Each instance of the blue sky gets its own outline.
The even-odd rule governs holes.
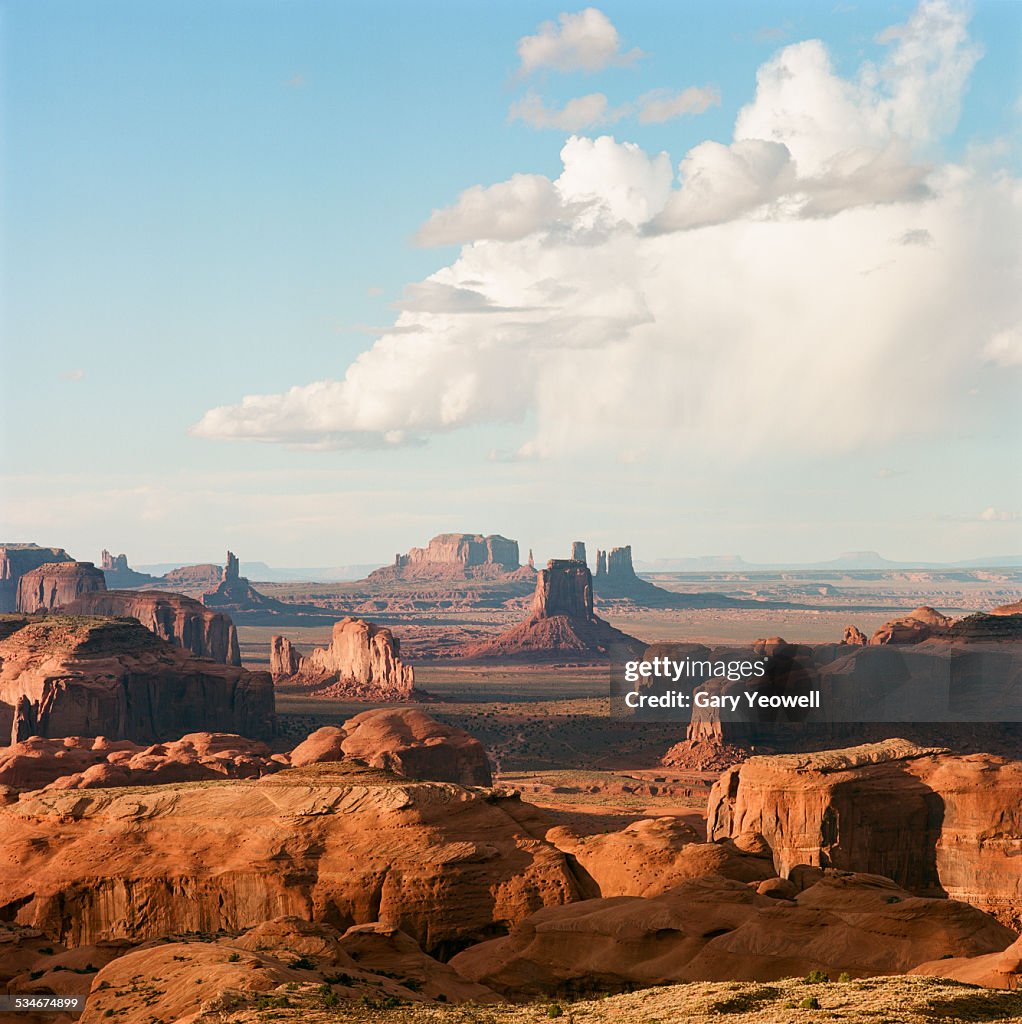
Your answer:
[[[453,207],[464,190],[530,174],[557,181],[568,130],[540,130],[508,114],[531,90],[550,108],[599,92],[612,112],[656,90],[708,89],[720,96],[702,112],[644,125],[634,112],[576,130],[579,137],[634,143],[652,160],[666,150],[672,168],[704,140],[731,144],[739,111],[757,96],[757,70],[787,45],[822,39],[836,79],[852,81],[864,61],[881,62],[893,45],[877,35],[912,18],[915,4],[600,4],[619,36],[621,59],[590,73],[545,66],[521,75],[517,41],[578,8],[535,3],[32,3],[0,3],[3,65],[3,537],[65,545],[80,557],[96,557],[101,546],[127,550],[133,562],[212,557],[230,543],[247,557],[291,565],[384,560],[442,530],[504,531],[546,556],[579,534],[595,544],[633,543],[639,557],[740,552],[751,560],[816,559],[850,548],[878,548],[893,558],[961,558],[1019,551],[1018,423],[1008,415],[1019,387],[1015,334],[1018,312],[998,281],[973,301],[998,314],[975,324],[974,353],[1005,350],[942,418],[919,428],[895,424],[882,436],[851,429],[852,441],[800,449],[782,432],[723,471],[699,432],[676,436],[628,419],[646,389],[632,376],[627,408],[604,407],[622,426],[589,448],[566,435],[599,434],[577,416],[559,422],[545,393],[552,380],[577,393],[594,374],[612,392],[621,340],[616,335],[541,357],[539,375],[505,385],[523,390],[501,415],[488,416],[487,375],[501,374],[486,354],[488,323],[479,316],[456,342],[446,319],[423,344],[459,345],[481,388],[470,411],[416,421],[399,412],[440,386],[442,362],[389,397],[398,445],[342,427],[344,445],[307,433],[320,412],[302,407],[299,445],[278,443],[264,424],[242,439],[236,423],[190,434],[209,410],[343,376],[396,320],[403,289],[441,271],[460,288],[483,251],[494,296],[520,278],[525,241],[428,248],[413,241],[433,210]],[[966,45],[983,49],[959,89],[959,118],[913,140],[907,166],[971,166],[976,189],[1017,174],[1022,4],[990,1],[973,6]],[[620,329],[649,347],[632,357],[656,373],[687,373],[699,344],[659,365],[663,345],[638,320]],[[964,365],[949,359],[931,392],[940,403]],[[949,265],[928,280],[919,300],[945,291]],[[1001,269],[1015,255],[1010,237],[989,247]],[[540,249],[555,268],[564,242],[554,231]],[[875,213],[860,205],[806,231]],[[706,249],[756,244],[744,237],[708,239]],[[940,198],[960,187],[943,176],[926,187]],[[577,164],[585,175],[604,173],[587,150]],[[906,208],[910,200],[884,198],[882,215]],[[730,309],[746,300],[738,291],[713,300]],[[853,241],[882,229],[850,227]],[[947,203],[986,202],[967,192]],[[659,291],[638,281],[644,300]]]

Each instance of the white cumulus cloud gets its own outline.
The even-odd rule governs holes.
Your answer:
[[[541,24],[536,34],[522,37],[517,44],[521,74],[529,74],[541,69],[550,69],[562,72],[596,72],[609,66],[631,63],[642,54],[637,48],[623,53],[618,31],[608,17],[598,9],[590,7],[576,13],[561,13],[556,22],[548,21]]]
[[[610,109],[607,97],[600,92],[570,99],[559,109],[548,106],[538,94],[530,90],[524,97],[509,106],[508,121],[520,120],[537,129],[553,129],[572,132],[595,126],[611,123],[621,118],[627,111],[625,107]]]
[[[419,236],[426,244],[463,243],[457,258],[428,278],[405,288],[395,325],[352,363],[340,379],[321,381],[211,409],[192,430],[199,436],[326,446],[382,447],[422,442],[435,434],[482,424],[502,424],[518,438],[500,458],[551,459],[582,453],[613,460],[659,458],[680,472],[693,459],[754,459],[765,453],[828,455],[954,429],[969,412],[968,389],[996,383],[999,365],[1021,360],[1017,331],[1004,326],[1022,322],[1019,289],[1022,188],[1017,180],[986,168],[940,162],[932,145],[946,127],[975,56],[960,16],[942,3],[926,3],[901,28],[886,34],[888,59],[841,79],[818,41],[787,47],[761,69],[755,95],[739,116],[731,143],[702,142],[683,156],[676,180],[670,156],[609,138],[570,137],[561,150],[563,169],[556,179],[520,174],[498,185],[470,187],[449,209],[434,211]],[[993,397],[982,415],[1006,416]]]
[[[644,94],[637,102],[639,121],[644,124],[661,123],[686,115],[703,113],[711,107],[720,105],[721,100],[719,91],[712,87],[697,87],[693,86],[675,93],[670,90],[663,89]]]

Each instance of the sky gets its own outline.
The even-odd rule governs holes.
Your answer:
[[[62,545],[81,559],[124,550],[132,563],[219,560],[225,547],[272,565],[318,566],[385,561],[441,531],[503,533],[546,559],[581,538],[595,548],[631,543],[637,560],[737,553],[754,562],[811,561],[873,549],[894,560],[956,560],[1022,553],[1022,260],[1022,61],[1022,4],[1005,0],[847,3],[606,3],[590,8],[531,2],[403,2],[0,0],[0,267],[0,540]]]

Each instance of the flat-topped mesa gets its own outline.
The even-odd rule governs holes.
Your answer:
[[[86,593],[107,590],[103,572],[90,562],[67,561],[45,564],[22,575],[18,583],[17,598],[17,611],[24,613],[49,612],[69,604]]]
[[[547,568],[538,573],[532,607],[533,616],[537,618],[550,618],[561,614],[594,622],[592,576],[585,562],[572,559],[553,559],[548,562]]]
[[[433,537],[425,548],[413,547],[405,554],[396,554],[393,564],[371,573],[369,578],[376,580],[392,578],[417,580],[477,577],[497,577],[520,570],[518,542],[501,536],[461,533],[445,533]]]
[[[103,571],[107,586],[112,589],[137,587],[149,583],[154,582],[156,578],[149,574],[137,572],[129,566],[126,553],[114,555],[106,549],[101,552],[101,560],[100,567]]]
[[[227,613],[209,609],[200,602],[184,595],[161,591],[109,590],[87,593],[65,606],[63,612],[69,615],[113,616],[134,618],[161,639],[184,649],[197,657],[206,657],[222,664],[241,666],[241,660],[236,628]]]
[[[0,733],[21,740],[32,737],[100,736],[149,744],[200,731],[235,733],[255,739],[269,739],[275,731],[273,686],[269,674],[201,659],[159,638],[133,619],[50,615],[34,620],[27,619],[0,642]]]
[[[400,645],[390,630],[359,618],[347,617],[334,624],[330,646],[317,649],[307,656],[301,656],[286,637],[274,637],[271,643],[271,673],[275,681],[290,689],[315,692],[320,695],[379,701],[406,701],[420,696],[414,688],[414,670],[399,659]]]
[[[41,547],[32,543],[0,544],[0,613],[14,612],[17,608],[17,595],[19,579],[26,573],[46,564],[72,561],[71,557],[63,548],[53,547]]]

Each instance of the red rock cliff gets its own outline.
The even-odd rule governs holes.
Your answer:
[[[51,611],[69,604],[86,593],[106,590],[104,573],[91,562],[76,562],[71,561],[45,564],[21,576],[18,584],[17,601],[17,612],[32,613],[42,611]]]

